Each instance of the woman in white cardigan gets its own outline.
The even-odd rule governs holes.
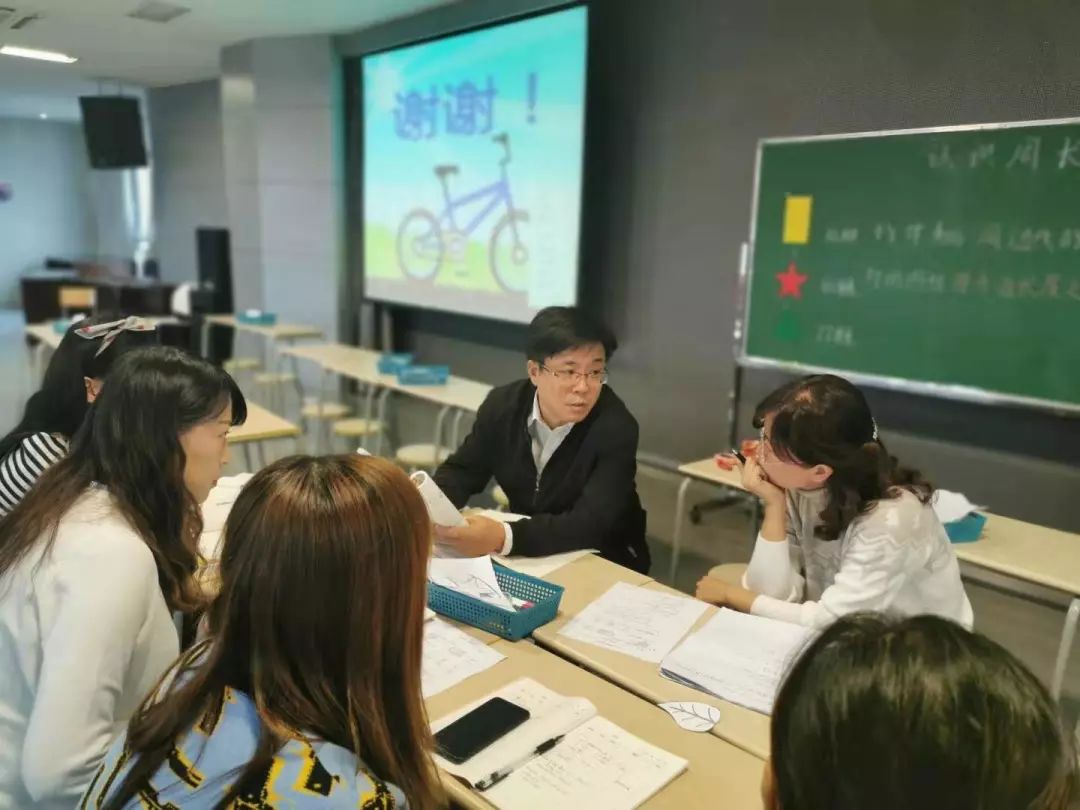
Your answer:
[[[756,456],[745,459],[743,485],[764,502],[764,519],[750,563],[740,586],[707,576],[698,583],[697,596],[705,601],[758,615],[809,626],[823,627],[841,616],[858,611],[884,611],[903,615],[936,614],[971,628],[974,614],[961,582],[957,560],[945,532],[930,503],[932,488],[917,472],[902,467],[887,453],[862,393],[848,381],[832,375],[816,375],[794,381],[772,393],[757,408],[754,425],[762,430]]]
[[[247,412],[243,398],[231,377],[208,363],[172,348],[157,347],[130,352],[114,367],[107,385],[73,439],[69,455],[50,469],[0,526],[0,808],[72,808],[81,796],[112,739],[178,654],[178,637],[169,611],[190,611],[201,607],[202,598],[193,578],[198,563],[197,542],[202,528],[199,509],[227,460],[226,436],[230,425],[242,422]]]

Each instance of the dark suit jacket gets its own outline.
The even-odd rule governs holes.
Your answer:
[[[509,510],[530,517],[513,524],[513,554],[541,556],[577,549],[598,548],[604,557],[633,569],[647,573],[651,560],[645,538],[645,517],[635,485],[638,424],[617,395],[605,385],[590,415],[573,427],[537,478],[527,420],[532,411],[535,389],[528,379],[494,389],[481,405],[473,429],[460,448],[441,465],[433,477],[452,502],[460,509],[494,477],[509,497]]]

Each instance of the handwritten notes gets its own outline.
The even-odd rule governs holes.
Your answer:
[[[504,656],[462,631],[439,619],[433,619],[425,623],[422,662],[422,690],[425,700],[502,661]]]
[[[618,582],[598,599],[590,604],[560,631],[561,635],[658,664],[672,648],[690,629],[708,606],[696,600]]]
[[[723,609],[715,614],[701,629],[690,636],[663,660],[660,673],[670,679],[765,714],[770,714],[780,684],[790,665],[814,635],[813,630],[797,625]]]
[[[602,717],[595,717],[567,735],[565,739],[544,755],[533,759],[483,795],[502,810],[524,810],[530,808],[587,807],[591,810],[632,810],[645,802],[686,769],[686,761],[642,740]]]

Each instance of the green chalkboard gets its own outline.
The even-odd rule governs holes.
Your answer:
[[[802,370],[833,370],[861,380],[951,396],[1080,410],[1080,119],[1076,120],[761,141],[759,151],[741,363]]]

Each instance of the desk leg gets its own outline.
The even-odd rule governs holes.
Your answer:
[[[692,481],[691,477],[684,477],[678,491],[675,509],[675,514],[672,539],[671,559],[668,584],[673,588],[681,549],[681,538],[685,513],[685,508],[687,491]]]
[[[363,418],[369,427],[374,419],[374,400],[376,387],[373,383],[369,382],[364,384],[364,397]],[[381,451],[382,436],[384,429],[384,425],[380,422],[380,426],[376,433],[376,441]],[[370,434],[366,434],[362,445],[365,450],[369,450]]]
[[[386,420],[387,403],[392,390],[385,388],[379,394],[377,410],[377,420],[385,426]],[[378,456],[382,454],[383,434],[381,430],[377,435],[374,454]]]
[[[435,421],[434,434],[434,449],[433,453],[434,467],[433,469],[437,469],[440,463],[440,451],[442,447],[442,438],[444,425],[447,417],[450,411],[450,406],[443,406],[439,411]]]
[[[459,409],[456,413],[453,421],[450,442],[448,446],[451,451],[455,450],[460,446],[461,436],[461,423],[467,411]]]
[[[1060,700],[1063,683],[1068,661],[1074,643],[1078,622],[1080,618],[1080,598],[1073,598],[1067,612],[1057,658],[1055,665],[1051,687],[1052,697],[1056,700]]]
[[[47,362],[49,355],[49,348],[43,341],[39,341],[34,350],[34,362],[35,388],[41,386],[47,366]]]
[[[323,451],[323,446],[322,415],[324,406],[327,401],[327,390],[330,371],[324,368],[321,377],[319,397],[315,429],[316,434],[315,443],[315,455],[322,455]]]

